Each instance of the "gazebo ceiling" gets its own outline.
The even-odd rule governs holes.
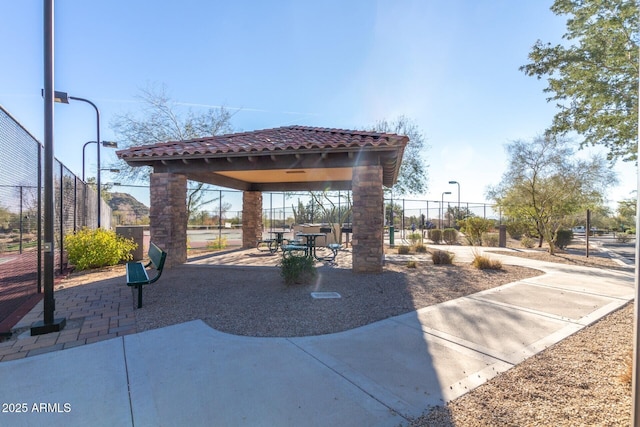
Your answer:
[[[389,188],[396,182],[405,146],[409,137],[394,134],[296,126],[286,127],[202,138],[184,141],[175,141],[130,148],[117,151],[118,157],[132,166],[151,166],[156,174],[161,172],[184,174],[188,179],[242,190],[260,191],[325,190],[350,190],[353,166],[381,165],[383,169],[383,184]]]

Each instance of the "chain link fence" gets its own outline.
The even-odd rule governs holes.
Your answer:
[[[43,163],[44,147],[0,105],[0,192],[0,333],[6,333],[12,325],[6,324],[22,305],[36,298],[41,291],[42,286],[43,194]],[[64,236],[84,227],[97,228],[97,193],[56,159],[54,169],[54,266],[56,276],[65,270],[67,261],[64,250]],[[111,213],[107,203],[102,203],[102,226],[110,229]]]

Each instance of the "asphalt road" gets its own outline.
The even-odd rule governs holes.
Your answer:
[[[635,238],[631,238],[628,243],[619,243],[613,233],[609,234],[605,234],[600,236],[590,236],[589,241],[590,245],[603,247],[608,250],[632,262],[635,262]],[[575,237],[585,239],[584,233],[582,236],[576,234]]]

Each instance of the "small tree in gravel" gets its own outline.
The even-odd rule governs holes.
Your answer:
[[[457,222],[460,226],[461,230],[465,235],[469,243],[468,244],[481,246],[483,242],[482,238],[483,234],[490,230],[494,223],[490,220],[478,217],[471,217]]]
[[[315,266],[315,262],[313,258],[304,256],[289,256],[284,258],[283,258],[280,266],[281,270],[280,273],[283,278],[286,285],[300,284],[309,282],[311,280],[318,274]]]

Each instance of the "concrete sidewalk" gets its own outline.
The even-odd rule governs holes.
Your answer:
[[[629,302],[634,296],[634,271],[603,270],[490,255],[506,262],[538,268],[548,273],[340,333],[321,336],[293,338],[257,338],[234,336],[215,331],[199,320],[0,364],[0,400],[4,405],[0,414],[0,425],[96,426],[219,425],[398,426],[429,408],[459,396]],[[453,248],[460,260],[469,255],[465,248]]]

